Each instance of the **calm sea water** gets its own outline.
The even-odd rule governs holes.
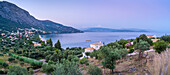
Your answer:
[[[54,45],[57,41],[58,40],[60,40],[62,48],[73,47],[85,47],[85,48],[89,47],[90,43],[99,42],[100,42],[100,41],[105,43],[106,44],[110,43],[111,42],[115,42],[116,40],[125,39],[133,39],[137,37],[141,34],[153,35],[160,36],[167,34],[167,35],[170,33],[166,33],[150,32],[145,33],[143,32],[87,32],[83,33],[79,33],[65,34],[55,34],[41,35],[41,39],[44,40],[50,39],[51,38],[53,42]],[[85,41],[87,40],[92,40],[89,42]]]

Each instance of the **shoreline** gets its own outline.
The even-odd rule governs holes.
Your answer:
[[[41,41],[45,41],[45,42],[47,41],[40,36],[42,35],[39,35],[39,37]]]

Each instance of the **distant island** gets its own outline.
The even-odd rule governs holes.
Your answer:
[[[149,31],[142,29],[134,29],[136,28],[128,29],[116,29],[106,28],[94,27],[92,28],[87,28],[81,29],[82,31],[87,32],[149,32]]]

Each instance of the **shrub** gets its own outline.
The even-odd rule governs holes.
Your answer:
[[[24,65],[24,62],[20,62],[20,65]]]
[[[21,51],[17,51],[17,54],[21,54],[23,52]]]
[[[87,52],[85,53],[87,57],[88,56],[90,55],[90,52]]]
[[[165,35],[160,38],[160,39],[165,41],[166,42],[170,42],[170,35]]]
[[[13,66],[9,68],[7,74],[8,75],[30,75],[30,74],[26,68],[23,68],[19,66]]]
[[[128,53],[133,53],[135,51],[133,50],[135,49],[131,48]]]
[[[168,48],[170,48],[170,45],[168,45]]]
[[[7,61],[11,62],[15,60],[15,58],[11,57],[7,59],[9,60]]]
[[[17,63],[19,62],[15,60],[12,62]]]
[[[3,75],[7,74],[7,72],[3,70],[0,70],[0,74],[5,74]]]
[[[84,54],[80,54],[76,56],[79,58],[83,56],[83,55]]]
[[[94,65],[90,65],[88,71],[89,74],[92,75],[102,75],[102,71],[98,66]]]
[[[55,64],[55,62],[54,62],[50,60],[49,59],[48,64]]]
[[[29,68],[29,73],[32,75],[33,75],[34,72],[32,68]]]
[[[87,64],[88,62],[87,58],[84,58],[80,60],[79,63],[82,64]]]
[[[4,62],[3,61],[2,65],[4,68],[8,67],[8,63]]]
[[[0,55],[0,56],[4,56],[1,52]]]
[[[45,72],[45,73],[49,74],[54,71],[55,67],[59,67],[53,64],[43,64],[42,69],[41,67],[41,71]]]

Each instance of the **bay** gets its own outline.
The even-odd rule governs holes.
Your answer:
[[[116,40],[125,39],[134,39],[140,35],[142,34],[151,35],[155,35],[159,37],[165,35],[165,34],[167,35],[170,33],[154,32],[86,32],[82,33],[78,33],[64,34],[52,34],[44,35],[40,35],[41,39],[45,41],[46,40],[51,38],[53,42],[54,45],[57,41],[57,40],[61,40],[60,41],[62,48],[65,48],[70,47],[68,48],[75,47],[80,47],[85,48],[90,47],[91,42],[92,43],[99,42],[104,42],[102,43],[107,44],[111,42],[115,42]],[[87,41],[88,40],[90,41]]]

